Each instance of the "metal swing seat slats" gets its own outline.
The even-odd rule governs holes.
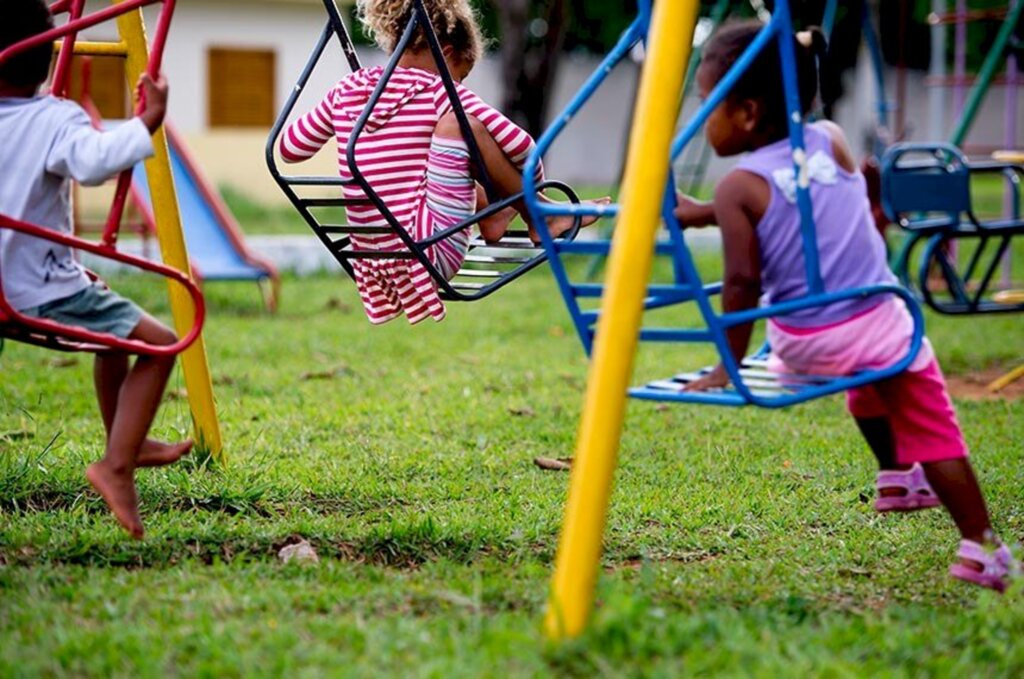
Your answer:
[[[897,257],[894,268],[901,281],[931,308],[948,315],[966,315],[1023,312],[1024,302],[998,302],[994,288],[999,265],[1012,250],[1014,239],[1024,237],[1024,218],[1021,211],[1021,194],[1024,181],[1024,164],[995,161],[969,162],[957,147],[949,144],[908,143],[897,145],[888,150],[882,161],[882,204],[888,217],[909,234]],[[1003,218],[982,220],[974,212],[971,191],[971,178],[981,174],[994,174],[1003,177],[1011,192],[1012,216]],[[973,245],[974,249],[964,264],[955,254],[959,245]],[[934,271],[939,272],[944,288],[940,291],[935,289]],[[916,273],[911,271],[915,256],[920,260]]]
[[[349,275],[354,278],[352,260],[371,259],[383,260],[398,259],[418,261],[436,283],[440,296],[447,301],[473,301],[485,298],[548,260],[546,250],[531,241],[526,231],[508,232],[500,241],[487,243],[474,232],[470,238],[463,268],[449,281],[431,260],[428,249],[439,242],[471,229],[488,216],[523,199],[523,194],[500,198],[488,177],[453,79],[447,68],[439,42],[421,0],[415,0],[409,22],[362,114],[353,128],[346,152],[346,159],[353,178],[285,175],[279,170],[276,150],[280,138],[328,45],[335,37],[341,45],[351,72],[362,67],[335,0],[322,0],[329,18],[292,93],[275,122],[266,146],[266,160],[272,176],[311,229]],[[476,177],[488,196],[490,205],[459,224],[417,241],[393,215],[355,162],[355,149],[375,106],[418,30],[423,31],[454,112],[457,117],[469,150]],[[386,225],[371,227],[326,222],[314,212],[315,208],[357,206],[372,205],[386,221]],[[401,241],[401,250],[378,250],[354,247],[351,236],[394,235]],[[339,189],[358,185],[365,197],[355,200],[338,197],[305,198],[299,195],[300,190],[314,188]],[[560,192],[571,204],[579,204],[579,199],[571,187],[556,181],[545,181],[535,188]],[[574,226],[563,238],[570,242],[578,231],[583,216],[577,216]]]
[[[809,190],[798,186],[804,259],[809,293],[801,298],[738,312],[724,313],[716,311],[712,300],[722,292],[722,283],[705,283],[700,276],[675,214],[675,188],[671,179],[665,189],[661,211],[668,235],[653,244],[657,253],[672,255],[672,282],[646,285],[642,309],[649,311],[687,304],[695,306],[705,324],[703,328],[641,327],[639,334],[641,342],[702,343],[714,346],[729,377],[731,385],[718,391],[684,392],[685,386],[708,372],[709,368],[680,372],[633,387],[628,394],[636,399],[727,406],[785,407],[886,379],[907,369],[923,344],[923,315],[914,297],[902,287],[885,282],[854,289],[826,292],[821,279]],[[914,320],[914,331],[908,352],[889,368],[841,376],[778,374],[768,369],[768,346],[741,362],[733,359],[725,332],[732,327],[845,300],[889,295],[903,299]],[[579,213],[582,209],[541,203],[532,198],[532,173],[554,142],[635,45],[647,38],[651,15],[651,3],[642,1],[635,21],[540,140],[523,171],[527,203],[549,256],[552,269],[584,350],[590,355],[596,334],[600,331],[600,311],[582,309],[581,300],[602,298],[605,285],[572,281],[565,259],[572,255],[609,254],[611,241],[559,242],[548,237],[544,217]],[[678,159],[713,109],[721,102],[754,58],[774,39],[779,43],[788,107],[791,113],[790,140],[794,149],[804,149],[802,124],[792,120],[800,120],[790,17],[787,3],[781,2],[763,30],[712,91],[697,113],[688,120],[674,141],[668,164]],[[618,204],[606,207],[609,214],[619,214]]]
[[[159,346],[27,316],[12,307],[5,296],[0,278],[0,337],[57,351],[94,353],[121,352],[150,356],[176,356],[191,346],[200,336],[205,319],[205,301],[197,284],[185,274],[172,267],[116,251],[115,246],[132,175],[130,169],[119,175],[112,205],[101,242],[94,242],[0,215],[0,228],[84,252],[162,277],[184,288],[192,301],[194,312],[193,324],[189,332],[172,345]],[[51,92],[56,96],[66,97],[72,57],[76,54],[76,39],[79,32],[154,4],[162,4],[146,70],[153,76],[158,75],[176,0],[125,0],[119,4],[89,13],[84,12],[85,0],[60,0],[49,6],[52,14],[69,14],[65,24],[17,43],[0,52],[0,64],[25,51],[60,40],[56,63],[51,80]],[[127,46],[123,43],[88,43],[86,52],[118,53]]]

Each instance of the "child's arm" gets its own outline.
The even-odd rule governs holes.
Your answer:
[[[677,197],[677,206],[673,212],[683,227],[703,227],[716,225],[715,208],[713,201],[700,201],[678,192]]]
[[[515,167],[522,170],[527,159],[535,147],[535,142],[529,134],[497,110],[489,105],[473,92],[462,85],[458,85],[459,97],[467,114],[476,118],[483,124]],[[450,109],[450,103],[442,89],[441,115]],[[543,164],[538,164],[535,180],[539,182],[544,180]]]
[[[722,232],[725,267],[723,279],[722,306],[725,313],[757,308],[761,292],[760,257],[756,228],[770,199],[770,189],[762,179],[744,171],[734,171],[725,177],[716,188],[713,205],[716,220]],[[738,363],[744,358],[749,347],[753,324],[749,323],[727,329],[728,347]],[[687,390],[694,391],[726,386],[729,377],[720,363],[710,374],[688,385]]]
[[[144,74],[138,84],[143,110],[138,117],[110,131],[96,130],[85,112],[77,106],[71,111],[54,141],[46,158],[46,171],[58,176],[69,177],[86,186],[97,185],[153,155],[152,134],[162,124],[166,111],[168,92],[167,82],[161,75],[156,81]]]
[[[279,147],[279,151],[282,158],[286,163],[297,163],[313,157],[334,135],[334,129],[332,119],[333,101],[337,88],[332,88],[318,106],[290,124],[281,136]]]

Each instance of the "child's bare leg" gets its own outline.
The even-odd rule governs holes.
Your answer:
[[[984,545],[994,537],[986,504],[972,468],[967,458],[957,458],[938,462],[923,463],[922,466],[930,484],[950,514],[964,538]]]
[[[509,159],[483,123],[473,116],[469,116],[470,126],[481,155],[481,159],[495,188],[501,196],[511,196],[523,192],[522,173]],[[448,138],[461,138],[462,134],[457,119],[453,113],[448,113],[439,120],[435,133]],[[570,216],[560,217],[548,219],[548,228],[553,238],[557,237],[572,229],[574,219]],[[531,238],[536,243],[540,240],[537,234],[531,217],[524,201],[520,200],[511,205],[527,223]],[[495,228],[492,233],[481,232],[484,239],[493,242],[501,239],[507,229],[509,223],[505,223],[503,228]],[[597,221],[597,217],[585,217],[582,222],[582,226],[588,226]],[[606,203],[611,199],[604,198],[599,200],[587,202]]]
[[[497,242],[506,232],[518,213],[515,208],[511,206],[479,221],[478,227],[482,238],[489,243]],[[476,208],[478,212],[487,207],[490,203],[485,190],[481,185],[476,184],[477,202]]]
[[[862,435],[878,462],[880,471],[903,471],[911,469],[912,465],[898,462],[896,439],[892,421],[887,414],[888,408],[881,394],[876,386],[870,385],[850,391],[848,395],[849,408]],[[880,497],[890,497],[903,496],[908,493],[908,489],[896,485],[879,487]]]
[[[87,469],[87,476],[90,482],[101,495],[119,522],[133,537],[141,538],[144,532],[139,513],[134,478],[138,455],[155,415],[174,364],[174,358],[144,357],[140,356],[123,380],[104,458]],[[153,344],[168,345],[177,341],[174,333],[147,315],[131,335],[131,339],[139,339]]]
[[[121,387],[129,371],[129,358],[127,354],[114,353],[110,354],[97,354],[94,363],[94,384],[98,402],[106,434],[109,436],[116,412]]]
[[[136,461],[136,467],[141,468],[162,467],[176,463],[191,452],[194,442],[190,439],[176,443],[171,443],[147,438],[143,443]]]
[[[895,439],[889,419],[885,417],[857,417],[855,420],[864,438],[878,461],[880,470],[909,470],[912,465],[898,463],[895,448]],[[879,490],[882,496],[895,496],[904,494],[906,490],[896,487],[884,487]]]
[[[116,412],[121,389],[129,370],[129,357],[124,354],[98,354],[95,359],[94,382],[99,406],[108,441]],[[154,467],[165,466],[176,462],[189,453],[193,445],[191,440],[173,444],[147,438],[142,445],[139,455],[136,460],[136,467]]]

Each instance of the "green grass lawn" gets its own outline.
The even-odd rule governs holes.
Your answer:
[[[132,543],[87,488],[83,468],[100,454],[103,440],[85,356],[71,364],[39,349],[7,344],[0,366],[0,675],[237,676],[247,675],[458,676],[676,676],[683,672],[762,676],[1020,676],[1024,669],[1024,600],[1018,590],[1005,598],[952,582],[945,574],[957,537],[943,512],[881,517],[872,513],[873,463],[838,397],[778,412],[630,403],[606,539],[595,624],[585,638],[560,648],[544,643],[540,627],[569,475],[538,470],[530,459],[572,454],[587,367],[548,272],[538,272],[484,303],[452,307],[444,324],[368,326],[350,284],[337,277],[286,281],[281,315],[265,316],[254,285],[210,285],[207,338],[230,465],[220,470],[192,462],[138,474],[148,538]],[[1024,403],[958,402],[960,416],[999,529],[1011,541],[1024,540]],[[1024,327],[1019,318],[931,319],[929,331],[948,372],[1011,365],[1022,358]],[[638,376],[662,376],[712,360],[707,350],[662,347],[639,355]],[[175,439],[189,431],[188,405],[172,393],[157,419],[156,434]],[[310,540],[322,559],[318,565],[280,564],[276,551],[300,537]],[[161,289],[124,278],[113,283],[157,312],[166,312]]]

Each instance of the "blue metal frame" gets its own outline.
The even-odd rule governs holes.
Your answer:
[[[838,7],[838,0],[827,0],[823,14],[821,28],[827,40],[831,42],[835,24]]]
[[[917,355],[924,338],[924,317],[914,297],[901,286],[885,283],[841,291],[825,292],[821,275],[809,188],[806,181],[797,181],[797,200],[801,218],[803,256],[809,292],[801,298],[760,308],[731,313],[716,313],[711,299],[722,291],[721,283],[705,284],[700,277],[673,211],[677,202],[672,178],[665,189],[662,210],[669,237],[654,244],[658,253],[673,255],[674,284],[648,286],[643,309],[648,310],[695,302],[706,324],[706,329],[641,328],[640,341],[659,342],[703,342],[715,345],[734,388],[719,392],[687,392],[666,390],[649,385],[632,389],[630,395],[639,399],[735,406],[750,405],[771,408],[788,406],[892,377],[907,369]],[[901,360],[884,370],[866,371],[854,375],[813,379],[806,376],[785,376],[782,392],[769,394],[748,385],[742,374],[743,366],[732,356],[725,333],[730,327],[844,300],[894,294],[904,300],[913,318],[915,328],[909,350]],[[600,66],[538,142],[536,149],[524,167],[524,186],[528,206],[549,255],[551,267],[585,350],[590,354],[599,313],[581,310],[579,299],[601,297],[603,285],[574,283],[570,279],[562,256],[569,254],[607,254],[611,248],[608,241],[555,242],[544,227],[546,217],[558,215],[616,216],[619,205],[599,206],[590,205],[562,206],[539,202],[535,197],[536,184],[531,178],[546,152],[636,42],[645,39],[650,17],[642,9],[637,18]],[[675,161],[756,57],[775,39],[778,43],[789,119],[788,124],[796,177],[804,177],[806,156],[790,14],[787,0],[779,0],[769,22],[725,75],[675,139],[667,163]]]

